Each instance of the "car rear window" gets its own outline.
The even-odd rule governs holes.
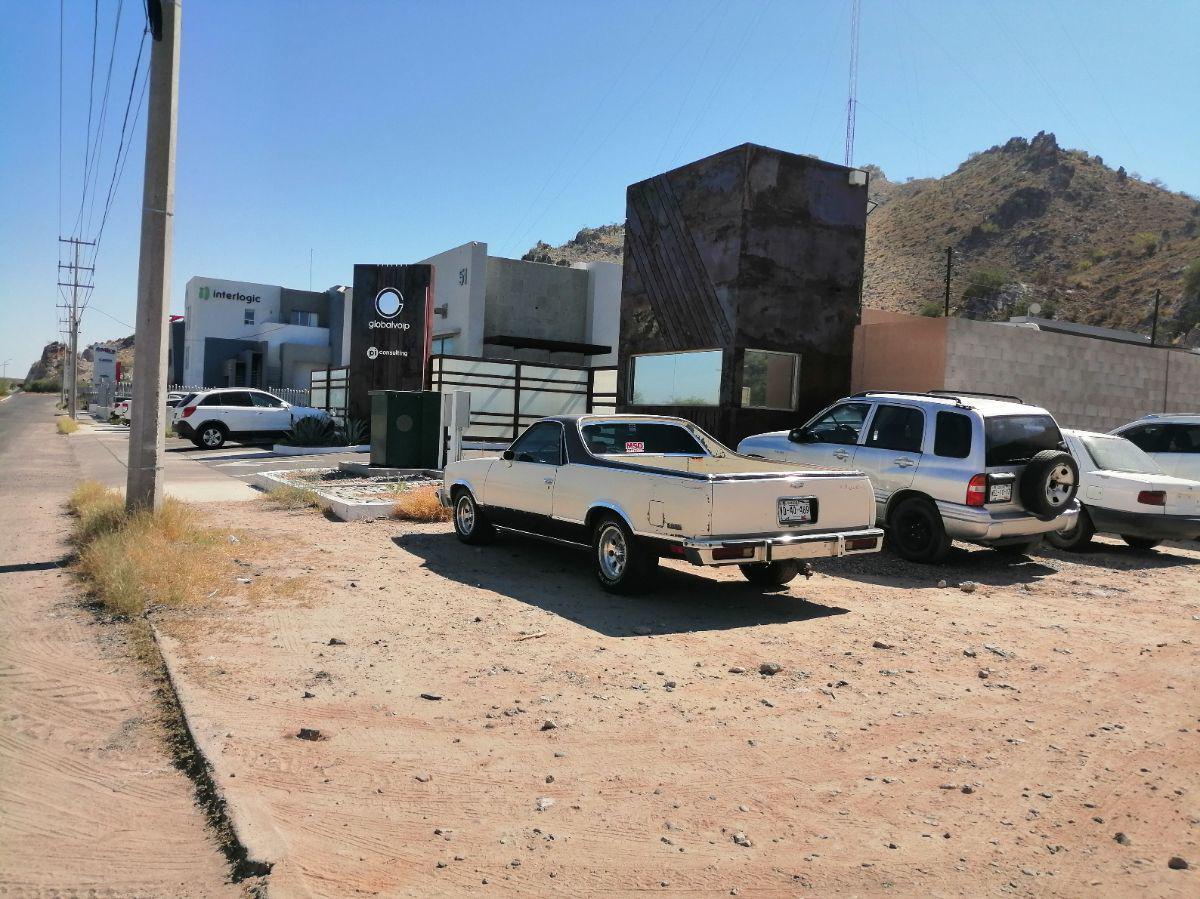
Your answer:
[[[1028,463],[1039,451],[1062,449],[1062,435],[1053,417],[1043,414],[1030,414],[989,417],[985,419],[986,453],[986,463],[988,467]]]
[[[1162,468],[1141,449],[1130,441],[1121,437],[1099,436],[1086,436],[1079,438],[1099,470],[1152,474],[1163,474]]]
[[[620,423],[585,425],[582,430],[583,438],[590,452],[597,455],[622,454],[671,454],[706,455],[704,448],[686,429],[677,425],[647,422],[624,422]]]
[[[970,456],[972,444],[972,421],[970,417],[961,413],[944,411],[937,412],[934,453],[938,456],[953,458],[966,458]]]

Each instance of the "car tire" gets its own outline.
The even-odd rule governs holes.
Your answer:
[[[766,587],[786,585],[799,575],[800,569],[799,563],[793,560],[785,560],[772,562],[744,564],[738,566],[741,573],[746,580],[755,586]]]
[[[198,448],[214,450],[222,447],[228,438],[228,432],[224,425],[217,422],[208,422],[196,430],[193,442]]]
[[[453,520],[456,535],[461,542],[471,545],[480,545],[490,542],[495,536],[495,529],[479,507],[472,493],[468,490],[463,489],[456,494],[453,506]]]
[[[1045,534],[1045,540],[1055,547],[1061,550],[1075,552],[1082,551],[1090,545],[1095,532],[1094,526],[1086,509],[1081,508],[1075,525],[1070,529],[1052,532]]]
[[[1162,543],[1162,540],[1129,535],[1120,535],[1122,540],[1133,549],[1148,551],[1153,549]]]
[[[1019,487],[1019,495],[1025,509],[1043,521],[1053,520],[1066,510],[1077,494],[1079,482],[1079,468],[1073,457],[1068,453],[1056,450],[1044,450],[1034,455],[1021,475]]]
[[[606,515],[598,520],[593,530],[591,545],[594,570],[600,586],[607,592],[628,595],[643,593],[652,588],[657,574],[659,558],[655,553],[649,551],[632,533],[622,520],[614,516]]]
[[[933,503],[921,497],[913,497],[900,501],[888,518],[887,542],[891,549],[908,561],[930,564],[942,561],[949,552],[951,541],[945,530],[940,514]]]

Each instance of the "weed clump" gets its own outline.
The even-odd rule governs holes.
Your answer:
[[[398,494],[394,510],[394,517],[401,520],[421,522],[440,522],[450,520],[451,511],[443,507],[437,497],[435,487],[422,487]]]
[[[297,509],[312,508],[320,510],[324,510],[326,506],[325,502],[316,491],[308,488],[289,485],[280,485],[269,489],[264,499],[277,507],[287,509]]]
[[[79,430],[79,423],[67,416],[59,416],[56,421],[56,428],[58,433],[62,435],[68,435],[74,433]]]

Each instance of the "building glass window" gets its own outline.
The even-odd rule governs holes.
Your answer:
[[[454,336],[444,336],[442,337],[435,337],[432,339],[431,352],[434,354],[454,354]]]
[[[715,406],[719,404],[722,357],[721,349],[674,353],[639,355],[632,358],[630,396],[632,405],[647,406]]]
[[[292,324],[309,327],[318,327],[318,313],[314,312],[295,310],[292,313]]]
[[[796,405],[800,358],[797,354],[747,349],[744,354],[741,400],[742,407],[785,410],[793,410]]]
[[[251,308],[246,308],[244,311],[244,325],[253,325],[255,320],[255,310]]]

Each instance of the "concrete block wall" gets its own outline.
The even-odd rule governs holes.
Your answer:
[[[1200,412],[1200,355],[965,319],[950,319],[946,339],[944,388],[1015,394],[1049,409],[1063,426],[1104,432],[1150,412]]]

